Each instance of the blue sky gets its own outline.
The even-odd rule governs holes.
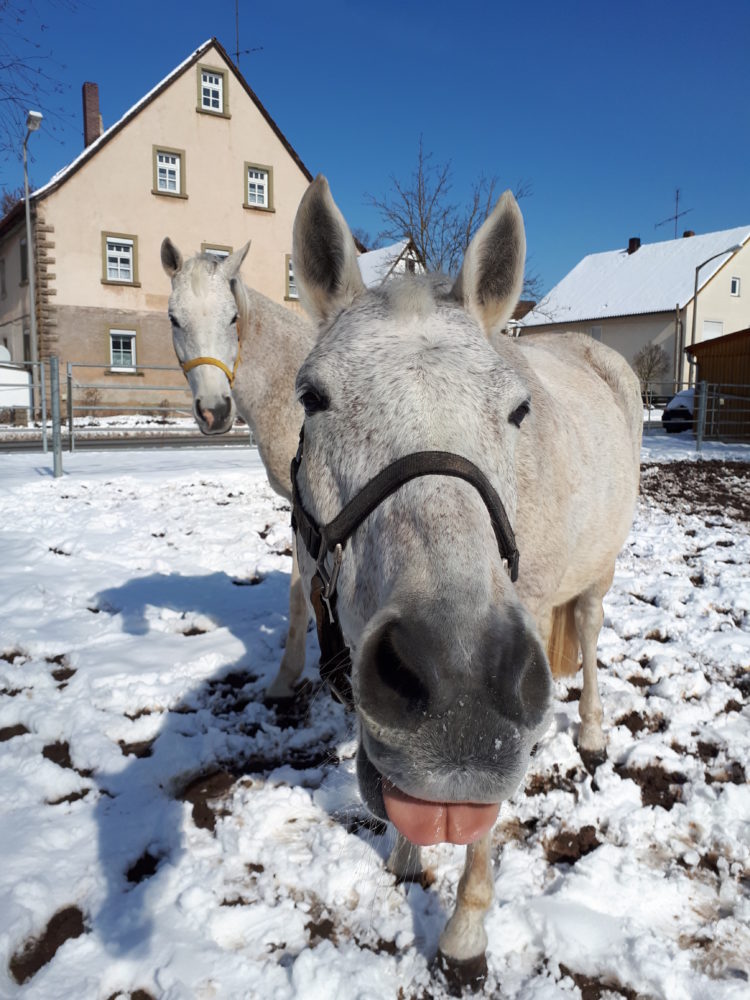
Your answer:
[[[623,247],[631,235],[647,243],[674,237],[674,224],[654,225],[674,213],[675,188],[680,188],[680,209],[690,209],[677,226],[706,232],[750,223],[750,1],[729,0],[711,5],[690,0],[526,2],[346,2],[295,0],[268,4],[240,0],[240,49],[263,48],[240,58],[240,69],[312,173],[324,172],[350,225],[376,234],[381,223],[364,196],[385,194],[391,173],[405,179],[414,166],[420,134],[437,161],[453,163],[453,197],[462,200],[479,174],[497,175],[503,187],[525,182],[534,192],[522,201],[531,267],[547,291],[587,253]],[[48,69],[67,86],[60,100],[68,116],[54,134],[46,126],[30,139],[32,182],[39,187],[82,149],[81,85],[86,79],[99,83],[101,110],[106,128],[205,40],[215,35],[229,52],[235,49],[235,0],[108,3],[34,0],[47,29],[41,34],[33,17],[23,26],[53,57]],[[22,185],[21,164],[0,161],[0,186]]]

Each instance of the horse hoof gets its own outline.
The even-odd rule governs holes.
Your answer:
[[[579,748],[579,754],[586,769],[592,776],[599,766],[607,761],[607,753],[606,748],[599,750],[590,751]]]
[[[444,982],[451,996],[460,997],[465,991],[475,992],[481,989],[485,982],[488,971],[487,961],[484,953],[468,959],[457,959],[446,955],[439,950],[435,959],[434,967],[437,974]]]

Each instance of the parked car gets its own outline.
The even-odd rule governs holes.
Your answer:
[[[666,433],[675,433],[692,429],[694,417],[694,388],[691,387],[680,391],[668,402],[662,414],[662,424]]]

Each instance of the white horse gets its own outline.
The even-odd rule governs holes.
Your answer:
[[[606,752],[596,674],[596,646],[603,619],[602,599],[612,582],[615,560],[630,528],[638,486],[642,415],[638,381],[623,357],[582,335],[555,335],[513,339],[498,335],[520,295],[525,255],[524,225],[514,198],[507,191],[469,246],[458,279],[409,277],[366,291],[359,273],[353,239],[321,176],[304,195],[295,220],[293,254],[300,299],[319,327],[317,343],[297,375],[297,395],[306,412],[293,501],[301,575],[323,631],[337,628],[352,657],[351,687],[359,724],[358,775],[362,796],[373,814],[391,820],[401,835],[390,867],[413,861],[403,839],[419,845],[447,841],[469,844],[455,911],[440,938],[441,962],[473,979],[481,974],[487,940],[483,924],[492,896],[490,834],[502,800],[513,794],[527,768],[531,750],[548,726],[553,674],[577,670],[580,643],[583,673],[578,745],[583,755],[600,759]]]
[[[295,373],[313,345],[315,334],[308,321],[245,285],[239,274],[249,243],[222,260],[204,253],[185,260],[168,237],[163,240],[160,260],[173,285],[168,305],[175,351],[192,390],[194,418],[204,434],[222,434],[231,428],[236,410],[251,428],[272,489],[290,500],[290,464],[297,448],[302,415],[294,393]],[[287,640],[278,675],[265,692],[270,700],[293,697],[293,687],[304,667],[308,610],[299,579],[296,555],[293,555]]]

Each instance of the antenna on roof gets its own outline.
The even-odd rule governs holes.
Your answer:
[[[241,54],[248,54],[263,50],[262,46],[241,50],[239,48],[239,0],[235,0],[235,18],[236,40],[236,48],[234,53],[235,59],[235,65],[239,71],[239,58]]]
[[[659,223],[655,224],[655,228],[662,226],[671,221],[674,221],[674,238],[677,239],[677,221],[680,217],[689,213],[692,209],[683,210],[681,213],[679,210],[679,205],[680,189],[677,187],[675,194],[675,213]]]

